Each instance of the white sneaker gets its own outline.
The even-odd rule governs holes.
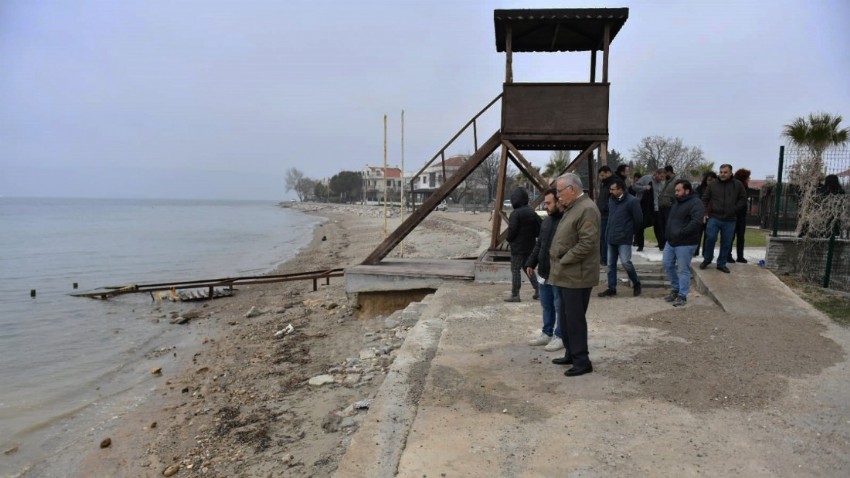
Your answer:
[[[537,346],[546,345],[550,342],[551,338],[550,337],[546,335],[541,333],[538,337],[529,341],[529,345],[533,346]]]
[[[545,345],[544,350],[549,352],[553,352],[564,349],[563,341],[561,337],[553,336],[546,346]]]

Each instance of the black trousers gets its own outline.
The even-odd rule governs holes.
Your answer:
[[[746,216],[742,216],[738,215],[736,219],[736,227],[734,237],[736,248],[737,258],[739,259],[744,258],[745,237],[746,229]],[[731,250],[730,253],[731,256]]]
[[[665,232],[666,222],[669,215],[670,208],[660,208],[654,216],[653,223],[653,227],[655,235],[658,241],[658,245],[659,249],[663,249],[663,248],[666,243]]]
[[[639,232],[635,234],[634,239],[634,245],[636,245],[639,249],[643,249],[644,248],[645,240],[645,232],[643,227],[639,228]]]
[[[592,288],[572,288],[556,287],[561,299],[560,306],[559,323],[563,342],[566,349],[566,356],[571,358],[574,367],[583,368],[591,364],[588,347],[586,312],[588,307]]]
[[[515,254],[511,254],[511,260],[512,286],[511,295],[518,298],[522,280],[522,275],[525,275],[524,269],[524,265],[529,255]],[[534,279],[533,277],[528,277],[532,287],[536,292],[538,285]]]

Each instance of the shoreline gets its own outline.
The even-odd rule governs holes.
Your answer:
[[[205,471],[209,477],[259,472],[277,459],[266,456],[272,450],[297,457],[287,465],[293,476],[320,474],[334,470],[353,428],[331,432],[325,430],[327,415],[358,399],[368,399],[377,391],[391,356],[381,356],[379,365],[348,376],[350,383],[319,388],[306,386],[306,379],[326,372],[335,365],[357,357],[360,346],[378,336],[399,346],[405,330],[385,329],[382,317],[357,319],[348,303],[342,279],[334,278],[329,286],[321,284],[315,293],[309,280],[244,287],[232,297],[197,306],[201,317],[191,320],[181,342],[188,344],[175,350],[179,359],[170,363],[136,404],[116,403],[116,415],[47,461],[34,466],[19,476],[160,476],[168,468]],[[382,240],[383,216],[367,206],[311,203],[283,204],[279,207],[289,207],[325,219],[313,227],[311,240],[292,257],[266,274],[354,265]],[[445,233],[478,242],[465,248],[478,250],[489,227],[485,214],[472,219],[455,220],[436,217],[405,245],[406,254],[445,253]],[[284,337],[292,351],[273,338],[275,332],[294,323],[293,337]],[[284,416],[293,422],[283,426],[276,443],[270,431]],[[245,318],[252,306],[264,312],[259,317]],[[108,437],[113,442],[108,448],[98,449],[99,442]],[[310,408],[298,403],[303,396],[312,401]],[[457,250],[458,256],[470,254]],[[255,446],[238,446],[246,442]]]

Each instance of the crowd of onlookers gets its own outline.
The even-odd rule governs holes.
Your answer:
[[[506,302],[519,302],[523,272],[529,278],[534,290],[533,298],[542,301],[543,325],[540,336],[531,341],[530,345],[542,345],[548,351],[565,350],[564,356],[553,359],[552,363],[573,365],[564,374],[574,376],[592,372],[587,343],[586,312],[592,288],[599,283],[600,265],[607,268],[607,287],[597,295],[601,297],[617,296],[617,264],[621,263],[631,282],[633,296],[642,295],[641,281],[631,260],[633,246],[640,252],[647,246],[644,231],[651,226],[663,255],[662,263],[670,283],[670,293],[664,298],[675,307],[686,306],[691,277],[690,264],[702,247],[702,261],[699,266],[703,270],[715,261],[715,243],[721,239],[715,268],[722,273],[730,273],[727,263],[747,263],[744,256],[749,170],[742,168],[733,174],[731,164],[722,164],[717,173],[707,172],[697,187],[677,174],[670,165],[646,175],[631,174],[628,165],[620,165],[614,170],[607,166],[598,168],[599,192],[594,200],[586,193],[579,177],[571,172],[557,178],[555,187],[543,192],[543,204],[548,216],[542,220],[529,205],[529,197],[525,190],[518,188],[511,195],[513,210],[509,218],[508,239],[511,246],[512,290]],[[732,257],[733,241],[736,245],[737,258]]]

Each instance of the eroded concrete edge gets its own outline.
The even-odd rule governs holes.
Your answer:
[[[396,476],[401,457],[418,408],[432,360],[436,353],[445,323],[445,317],[430,317],[426,308],[414,327],[409,332],[385,378],[371,406],[366,419],[352,437],[351,442],[340,462],[334,477],[366,477],[375,478]]]

